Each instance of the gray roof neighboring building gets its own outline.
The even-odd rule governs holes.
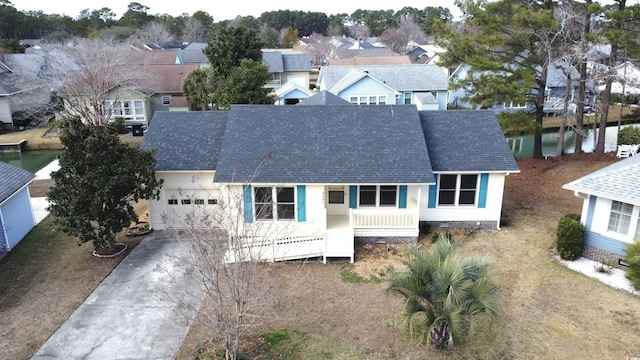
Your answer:
[[[270,73],[282,73],[284,70],[284,66],[282,57],[282,53],[271,51],[262,51],[262,60],[264,64],[268,66]]]
[[[363,106],[342,106],[309,105],[305,106],[236,105],[231,108],[216,170],[215,182],[254,183],[324,183],[354,184],[403,183],[434,183],[430,160],[416,107],[411,105]]]
[[[354,105],[343,99],[325,90],[324,90],[308,98],[303,100],[296,105],[349,105],[354,106]]]
[[[493,111],[489,110],[467,110],[463,111],[420,111],[420,116],[433,170],[444,172],[448,171],[509,172],[520,172],[514,157],[507,143]]]
[[[205,55],[202,50],[180,50],[177,54],[176,62],[179,62],[183,64],[194,63],[201,64],[205,64],[209,62],[208,58]]]
[[[311,71],[311,62],[308,54],[300,52],[301,53],[284,52],[273,50],[262,50],[262,60],[269,68],[269,73],[280,73],[290,71]]]
[[[7,66],[0,61],[0,96],[7,96],[15,94],[22,90],[15,85],[15,76],[12,70]]]
[[[448,86],[448,79],[442,68],[435,65],[421,65],[413,64],[411,65],[383,65],[361,66],[326,66],[321,68],[319,76],[318,83],[324,85],[326,89],[330,89],[344,77],[354,70],[365,72],[370,76],[387,85],[397,91],[428,91],[447,90]]]
[[[429,92],[422,92],[420,93],[416,93],[415,95],[416,99],[420,101],[423,104],[438,104],[438,100]]]
[[[0,182],[0,204],[1,204],[24,186],[30,183],[35,178],[35,174],[23,169],[4,162],[0,161],[0,175],[2,179]]]
[[[638,179],[640,179],[640,155],[636,155],[617,162],[604,168],[564,185],[562,188],[583,193],[640,206],[640,188],[638,185]]]
[[[186,50],[196,50],[201,51],[209,44],[205,42],[193,42],[188,45],[188,46],[183,49]]]
[[[149,127],[149,131],[145,135],[140,148],[145,150],[156,149],[156,171],[215,170],[224,131],[228,118],[229,112],[225,111],[189,112],[179,112],[157,111],[154,115]]]

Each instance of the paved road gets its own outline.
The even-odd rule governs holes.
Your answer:
[[[166,232],[156,231],[145,237],[132,251],[96,289],[72,315],[36,353],[32,359],[174,359],[177,352],[188,330],[188,323],[193,317],[193,312],[187,313],[187,319],[179,314],[176,302],[167,300],[165,293],[175,293],[188,279],[180,268],[176,267],[177,261],[174,255],[183,254],[187,251],[188,244],[168,239]],[[158,270],[158,265],[171,270],[171,276],[165,271]]]

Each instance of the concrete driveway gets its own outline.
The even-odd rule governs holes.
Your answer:
[[[182,285],[194,284],[177,263],[176,257],[188,251],[188,243],[170,240],[165,232],[157,231],[147,235],[95,290],[72,315],[48,340],[34,355],[33,359],[174,359],[188,330],[189,324],[194,316],[194,312],[179,312],[179,307],[175,301],[170,301],[164,294],[177,292]],[[171,275],[165,271],[158,270],[158,266],[171,271]]]

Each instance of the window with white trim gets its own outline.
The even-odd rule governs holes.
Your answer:
[[[439,176],[438,187],[438,206],[469,206],[476,205],[478,189],[478,174],[441,174]]]
[[[608,225],[608,231],[624,235],[628,234],[634,207],[633,205],[617,201],[612,201],[611,206],[610,215]]]
[[[178,200],[176,199],[168,199],[168,204],[171,205],[176,205],[178,204]]]
[[[258,220],[295,220],[295,192],[294,187],[255,187],[254,190],[255,218]]]
[[[120,117],[127,121],[145,122],[145,114],[144,101],[140,100],[133,100],[115,101],[107,100],[104,104],[103,110],[105,115],[110,114],[111,119],[118,117]]]
[[[163,106],[167,106],[170,105],[171,99],[171,95],[163,95],[161,98],[162,104]]]
[[[364,207],[377,207],[375,206],[384,207],[393,207],[397,206],[398,190],[398,186],[394,185],[361,185],[359,188],[359,206]]]
[[[358,105],[386,105],[386,95],[371,95],[367,96],[364,95],[360,96],[350,96],[350,103]]]
[[[345,192],[343,187],[337,187],[335,188],[329,187],[328,194],[328,200],[329,204],[344,204],[345,202]]]
[[[412,93],[410,92],[404,92],[403,95],[403,104],[411,104],[412,102]]]

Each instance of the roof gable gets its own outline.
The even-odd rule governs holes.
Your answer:
[[[420,130],[419,116],[415,107],[410,105],[364,106],[347,105],[341,106],[310,105],[304,106],[278,106],[232,105],[216,170],[215,182],[256,183],[392,183],[430,183],[434,181],[426,145]]]
[[[352,69],[343,77],[331,87],[327,90],[332,93],[338,94],[354,85],[367,80],[365,79],[370,79],[373,84],[378,86],[388,89],[397,94],[399,94],[398,92],[388,85],[382,82],[369,74],[367,70]],[[368,88],[371,86],[367,86]]]
[[[640,188],[637,184],[637,181],[640,176],[640,156],[634,156],[619,161],[604,168],[564,185],[563,188],[618,201],[640,206]]]
[[[229,112],[223,111],[197,112],[181,112],[159,111],[154,113],[147,132],[140,147],[145,150],[156,149],[156,171],[182,171],[215,170],[221,143]]]
[[[330,66],[322,67],[319,76],[318,82],[328,89],[332,88],[339,81],[353,70],[365,71],[373,78],[397,91],[428,91],[447,90],[448,86],[448,79],[443,69],[435,65],[425,65],[413,64],[411,65],[383,65],[361,66]]]
[[[493,111],[489,110],[461,110],[459,111],[420,111],[422,126],[434,171],[446,172],[451,171],[459,172],[463,171],[502,172],[518,172],[519,170],[513,154],[510,150]]]
[[[302,101],[296,105],[354,105],[347,101],[325,90],[323,90],[307,99],[302,100]]]
[[[2,181],[0,181],[0,204],[6,200],[17,191],[30,182],[35,178],[34,174],[28,171],[4,162],[0,161],[0,174],[2,174]]]

